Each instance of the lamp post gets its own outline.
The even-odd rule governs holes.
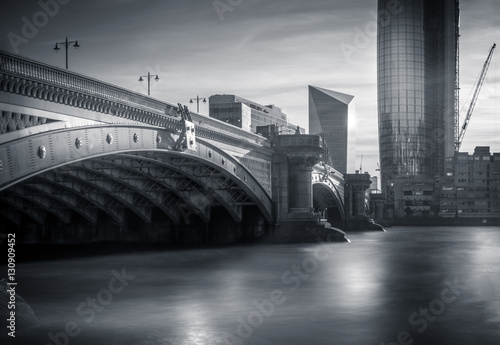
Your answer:
[[[66,69],[68,69],[68,50],[69,44],[73,43],[73,47],[77,50],[80,46],[77,40],[73,41],[68,41],[68,40],[67,36],[64,42],[58,42],[56,43],[54,48],[53,48],[56,52],[60,50],[61,49],[59,46],[60,44],[64,45],[66,53]]]
[[[196,98],[197,108],[197,113],[199,113],[199,104],[200,100],[201,100],[199,96],[197,94]],[[205,97],[204,99],[203,97],[202,102],[205,103],[207,102]],[[189,103],[191,103],[192,105],[194,97],[193,99],[190,99]]]
[[[148,97],[150,94],[150,81],[153,76],[153,74],[152,76],[148,70],[148,74],[143,76],[140,76],[139,80],[140,82],[144,81],[143,77],[147,77],[148,85]],[[159,80],[159,78],[157,74],[154,79],[158,82]]]

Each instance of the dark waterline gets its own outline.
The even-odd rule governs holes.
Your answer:
[[[385,232],[349,233],[352,243],[339,243],[244,246],[210,249],[144,252],[22,263],[17,266],[18,293],[29,303],[39,319],[41,326],[27,334],[18,332],[15,344],[55,344],[47,335],[51,331],[64,344],[66,325],[75,321],[81,331],[77,337],[68,337],[68,344],[110,345],[115,344],[173,344],[178,345],[205,344],[391,344],[399,339],[401,344],[500,344],[500,229],[493,227],[392,227]],[[110,295],[110,281],[124,268],[129,278],[121,291]],[[90,306],[84,306],[88,298],[99,298],[107,304],[109,296],[113,299],[91,318]],[[117,290],[122,286],[116,279],[111,287]],[[81,303],[80,316],[76,311]]]

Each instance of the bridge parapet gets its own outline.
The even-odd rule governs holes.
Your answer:
[[[178,107],[173,104],[147,96],[83,75],[6,52],[0,50],[0,91],[17,94],[66,106],[80,108],[107,115],[92,118],[105,123],[116,123],[116,117],[126,119],[138,123],[180,131],[181,125],[178,119]],[[198,135],[207,139],[216,138],[225,139],[230,145],[241,144],[256,144],[260,146],[267,140],[259,135],[242,130],[224,122],[191,112],[193,120],[199,129]]]
[[[174,115],[176,113],[174,105],[128,90],[77,73],[62,69],[26,58],[0,51],[0,73],[15,76],[23,76],[31,80],[44,82],[64,89],[78,91],[86,94],[126,103],[142,106],[162,113]]]

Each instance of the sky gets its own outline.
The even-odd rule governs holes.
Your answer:
[[[56,42],[78,40],[81,47],[77,50],[71,47],[69,53],[69,69],[82,74],[138,92],[147,94],[147,84],[138,82],[139,75],[158,74],[160,80],[151,84],[151,96],[164,101],[189,105],[196,112],[196,104],[189,104],[189,100],[198,96],[207,98],[214,94],[235,94],[262,104],[274,104],[288,114],[291,123],[308,128],[308,84],[355,96],[350,115],[352,153],[348,165],[348,173],[359,167],[373,175],[379,162],[378,153],[376,57],[376,0],[183,0],[45,0],[35,1],[21,0],[4,5],[0,17],[0,49],[60,67],[65,65],[64,49],[58,52],[52,50]],[[496,0],[461,0],[460,56],[461,120],[465,117],[471,92],[493,42],[500,43],[500,2]],[[496,51],[492,61],[462,146],[461,152],[472,152],[475,146],[490,146],[493,152],[500,152],[500,60]],[[200,103],[200,113],[208,115],[208,104]],[[36,24],[31,32],[25,28],[27,21]]]

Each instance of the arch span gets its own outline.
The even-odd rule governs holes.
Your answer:
[[[324,216],[333,227],[344,228],[345,216],[343,179],[341,174],[328,166],[322,165],[318,165],[313,168],[312,176],[313,186],[312,184],[313,194],[313,205],[316,211],[322,212]]]
[[[0,176],[0,200],[16,210],[16,205],[26,205],[26,202],[18,202],[15,198],[20,196],[12,192],[20,188],[38,195],[36,204],[46,211],[51,210],[50,205],[57,205],[62,211],[66,222],[71,221],[71,217],[82,217],[85,221],[94,223],[102,218],[95,213],[105,214],[116,223],[124,224],[130,215],[145,223],[152,222],[156,213],[160,212],[174,224],[187,223],[186,215],[194,215],[204,223],[209,223],[211,207],[223,207],[235,223],[242,223],[244,207],[256,207],[269,223],[272,219],[270,196],[249,170],[233,156],[202,140],[197,141],[198,151],[175,151],[173,148],[179,136],[167,130],[141,126],[100,126],[69,129],[27,136],[0,145],[0,159],[9,162]],[[34,216],[40,221],[38,207],[32,207]],[[17,211],[27,212],[19,206]]]

